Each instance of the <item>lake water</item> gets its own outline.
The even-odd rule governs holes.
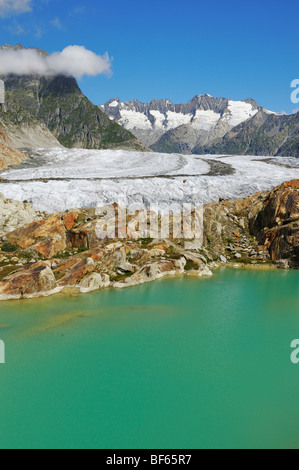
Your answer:
[[[83,296],[59,296],[29,301],[0,303],[0,337],[6,344],[6,365],[0,365],[0,448],[171,448],[223,448],[240,447],[299,448],[299,367],[290,363],[291,341],[299,336],[299,272],[273,271],[253,271],[222,269],[211,279],[167,279],[126,290],[106,290]]]

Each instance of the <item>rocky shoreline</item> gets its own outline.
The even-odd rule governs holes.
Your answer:
[[[172,275],[212,276],[212,270],[221,266],[265,268],[263,269],[294,268],[299,267],[299,179],[281,185],[270,192],[262,192],[243,199],[218,201],[204,206],[204,234],[203,245],[199,248],[186,248],[184,239],[170,239],[129,238],[125,240],[115,239],[100,240],[96,235],[96,227],[100,217],[94,209],[82,210],[74,210],[51,215],[37,212],[28,204],[0,198],[0,300],[25,299],[52,295],[60,292],[67,293],[73,292],[86,293],[107,287],[118,288],[131,287]]]

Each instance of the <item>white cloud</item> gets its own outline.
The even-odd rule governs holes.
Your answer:
[[[32,49],[12,50],[0,50],[0,74],[8,74],[27,75],[34,74],[39,75],[52,76],[60,74],[74,76],[80,79],[83,75],[92,76],[111,72],[111,61],[107,53],[102,56],[98,55],[82,46],[75,45],[66,47],[62,52],[58,52],[45,56],[39,55],[38,52]]]
[[[0,0],[0,17],[4,17],[10,15],[15,15],[28,12],[32,10],[31,5],[31,1],[33,0]]]
[[[62,23],[61,22],[59,18],[57,17],[51,21],[52,26],[55,27],[55,28],[60,30],[63,29]]]

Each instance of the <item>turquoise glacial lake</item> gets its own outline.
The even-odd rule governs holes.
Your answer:
[[[291,341],[299,337],[299,271],[259,271],[222,269],[211,279],[166,279],[130,289],[101,291],[83,296],[57,296],[43,299],[0,303],[0,336],[6,346],[6,364],[0,366],[0,448],[81,448],[128,449],[251,448],[299,448],[299,366],[291,363]]]

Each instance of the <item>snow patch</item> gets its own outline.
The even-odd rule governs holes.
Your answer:
[[[131,110],[126,109],[122,109],[121,114],[121,120],[118,122],[128,130],[141,129],[145,130],[152,129],[152,125],[147,116],[143,113],[138,112]]]
[[[109,107],[117,107],[119,104],[119,102],[115,100],[116,101],[111,102],[109,105]]]
[[[267,109],[264,109],[264,112],[271,115],[275,115],[279,116],[283,115],[282,113],[274,112]]]
[[[253,108],[251,104],[246,102],[229,100],[228,109],[229,113],[228,124],[233,127],[234,127],[240,124],[256,114],[257,114],[258,110]]]
[[[173,129],[182,125],[185,125],[190,123],[193,117],[193,115],[192,114],[188,114],[178,113],[172,111],[168,111],[167,114],[167,129]]]
[[[211,110],[203,111],[205,110],[197,110],[193,120],[192,123],[193,127],[200,130],[209,131],[216,126],[217,122],[221,119],[221,115]]]
[[[157,128],[161,129],[165,128],[164,124],[165,120],[166,119],[164,114],[157,110],[151,110],[150,113],[155,119],[155,122],[154,127]]]

